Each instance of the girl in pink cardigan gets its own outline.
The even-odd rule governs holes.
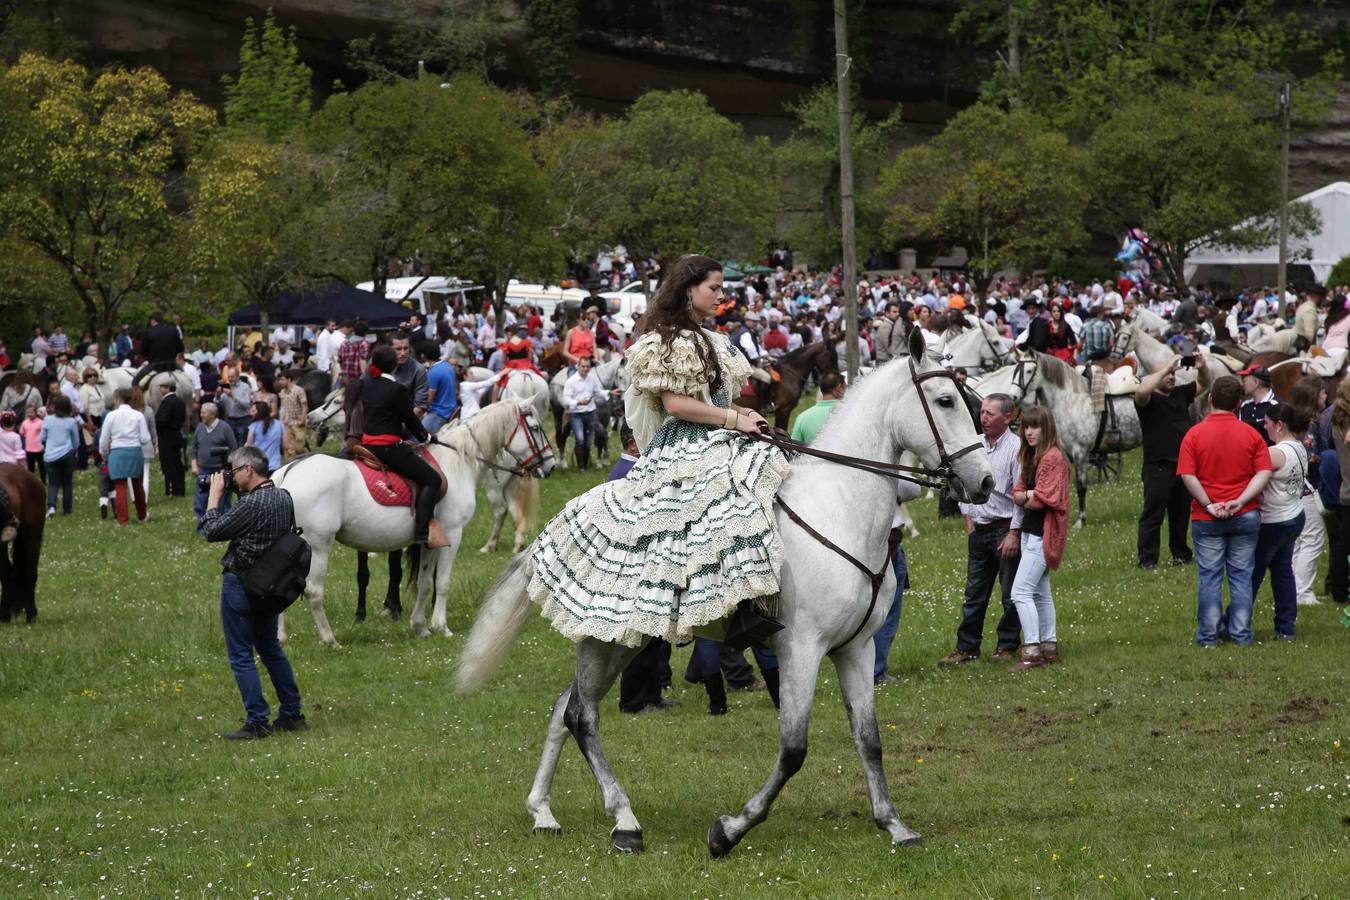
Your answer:
[[[1055,610],[1051,592],[1050,571],[1060,568],[1067,532],[1069,477],[1069,463],[1058,443],[1055,423],[1051,412],[1044,407],[1032,406],[1023,412],[1021,423],[1022,446],[1020,452],[1021,474],[1013,492],[1013,501],[1024,509],[1021,537],[1021,558],[1011,592],[1023,631],[1023,642],[1019,662],[1008,671],[1018,673],[1058,661]]]

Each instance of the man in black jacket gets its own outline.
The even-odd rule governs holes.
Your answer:
[[[149,320],[150,326],[141,337],[141,349],[146,361],[134,378],[134,383],[146,387],[145,379],[150,372],[172,371],[178,369],[177,356],[186,351],[178,327],[163,322],[159,315],[152,315]]]
[[[161,469],[165,479],[167,495],[171,497],[185,496],[185,477],[183,457],[186,410],[184,402],[176,393],[174,384],[162,383],[160,387],[161,397],[155,418],[160,454]]]

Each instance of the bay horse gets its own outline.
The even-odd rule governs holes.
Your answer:
[[[827,341],[816,341],[786,354],[770,366],[771,374],[776,373],[778,378],[766,385],[753,379],[748,383],[746,390],[732,400],[733,404],[766,414],[773,412],[775,428],[786,431],[792,412],[800,401],[808,377],[813,370],[838,372],[838,360],[835,345]]]
[[[819,666],[827,654],[834,661],[855,744],[862,761],[874,819],[896,845],[916,845],[922,839],[899,818],[887,788],[874,705],[874,635],[888,611],[876,598],[893,596],[894,582],[887,541],[898,492],[890,479],[803,455],[792,462],[773,513],[783,547],[780,612],[785,628],[767,640],[780,658],[780,745],[768,782],[734,816],[717,817],[706,833],[711,855],[724,857],[767,813],[783,786],[803,766]],[[856,384],[834,410],[812,448],[840,454],[864,454],[894,466],[905,449],[914,452],[928,469],[948,476],[962,498],[984,503],[995,483],[965,401],[952,375],[923,357],[922,338],[915,329],[913,356],[890,361]],[[631,852],[644,849],[642,829],[602,750],[599,737],[599,704],[638,648],[586,638],[576,644],[575,678],[553,705],[542,756],[526,805],[537,833],[561,834],[561,828],[550,807],[550,789],[560,753],[570,733],[599,783],[605,807],[615,822],[609,836],[616,850]],[[460,692],[478,688],[498,669],[533,609],[527,591],[532,569],[529,552],[517,556],[487,594],[459,662],[456,683]],[[820,539],[825,534],[838,546],[833,550]],[[837,548],[859,556],[846,558]]]
[[[434,509],[450,544],[423,552],[412,567],[418,578],[418,594],[408,623],[416,635],[452,635],[445,621],[452,567],[466,527],[476,511],[476,486],[482,471],[505,450],[520,472],[546,476],[554,466],[552,450],[531,405],[505,400],[494,403],[465,424],[447,424],[436,433],[429,449],[447,480],[447,490]],[[286,464],[273,475],[274,484],[292,494],[296,522],[313,551],[305,596],[323,644],[338,646],[324,608],[324,582],[334,541],[368,552],[388,553],[412,546],[413,517],[409,506],[381,506],[374,501],[355,462],[315,453]],[[434,605],[430,629],[426,623],[426,603],[434,588]],[[283,615],[278,633],[286,635]]]
[[[7,493],[12,511],[19,524],[18,533],[13,540],[0,544],[0,622],[8,622],[22,609],[29,625],[37,618],[35,598],[46,511],[46,492],[41,481],[23,466],[11,463],[0,464],[0,489]]]

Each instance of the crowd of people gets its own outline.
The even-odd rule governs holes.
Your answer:
[[[1213,378],[1197,346],[1220,346],[1259,326],[1289,327],[1298,333],[1298,346],[1343,352],[1350,319],[1344,289],[1275,297],[1271,289],[1226,296],[1106,283],[1075,284],[1055,279],[997,280],[980,297],[964,275],[860,278],[858,358],[865,367],[902,356],[915,329],[933,351],[948,329],[964,330],[981,320],[1018,345],[1082,365],[1109,355],[1120,323],[1144,309],[1166,322],[1165,340],[1179,355],[1169,367],[1145,373],[1135,394],[1144,438],[1137,563],[1146,570],[1157,568],[1163,519],[1173,564],[1197,562],[1200,572],[1197,644],[1250,643],[1253,596],[1269,573],[1275,600],[1275,635],[1292,640],[1298,604],[1317,603],[1316,566],[1325,547],[1331,560],[1323,593],[1345,604],[1350,578],[1350,428],[1350,386],[1328,398],[1326,382],[1312,374],[1299,382],[1287,404],[1274,396],[1268,370],[1250,366],[1237,377]],[[138,335],[125,323],[105,348],[85,335],[73,343],[61,326],[34,329],[19,370],[0,397],[0,455],[33,470],[48,484],[48,516],[73,513],[72,480],[77,470],[98,469],[100,516],[125,524],[149,518],[151,460],[159,459],[165,497],[185,497],[191,471],[198,523],[209,536],[212,511],[229,512],[229,491],[213,499],[212,487],[245,447],[259,480],[310,447],[306,426],[311,401],[296,381],[308,369],[335,372],[335,389],[363,385],[376,412],[353,430],[371,452],[418,482],[417,539],[424,542],[436,479],[403,453],[402,436],[433,433],[457,415],[468,368],[540,370],[550,358],[570,371],[562,395],[582,468],[588,461],[597,404],[610,397],[591,370],[597,356],[626,353],[653,327],[643,314],[626,330],[613,321],[604,299],[547,318],[529,305],[505,309],[500,321],[489,303],[476,311],[462,302],[427,319],[415,312],[395,331],[377,334],[356,319],[243,332],[232,347],[199,339],[189,352],[178,325],[156,318]],[[968,572],[955,649],[939,663],[954,666],[979,659],[986,611],[997,579],[1003,600],[994,655],[1019,673],[1059,661],[1051,578],[1065,554],[1069,467],[1048,408],[1025,407],[1016,433],[1012,396],[985,396],[978,415],[998,485],[986,503],[959,505],[967,530]],[[802,271],[782,265],[700,299],[709,325],[749,368],[767,367],[805,345],[827,340],[844,359],[844,304],[839,271]],[[723,673],[776,690],[776,660],[757,651],[763,681],[754,680],[739,654],[711,643],[699,647],[685,676],[708,687],[711,712],[725,711]],[[662,709],[661,686],[669,683],[668,649],[657,646],[625,680],[624,710]],[[876,681],[884,682],[908,573],[898,512],[891,547],[897,587],[887,622],[878,635]],[[848,386],[833,372],[812,374],[821,399],[796,421],[793,437],[808,445]],[[170,369],[186,376],[187,402],[175,383],[159,383],[156,409],[145,401],[149,375]],[[129,387],[108,391],[104,372],[115,367],[134,371]],[[642,457],[631,433],[616,478]],[[1214,412],[1197,424],[1192,416],[1198,395],[1207,391]],[[630,276],[617,257],[605,274],[619,281]],[[1194,381],[1178,383],[1182,362],[1197,369]],[[1223,608],[1220,574],[1229,580],[1230,602]]]

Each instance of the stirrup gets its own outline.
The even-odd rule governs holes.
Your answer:
[[[723,639],[723,644],[734,651],[741,651],[755,644],[763,643],[766,639],[784,628],[783,624],[765,615],[754,606],[753,600],[746,599],[740,602],[735,611],[728,620],[726,633]]]

